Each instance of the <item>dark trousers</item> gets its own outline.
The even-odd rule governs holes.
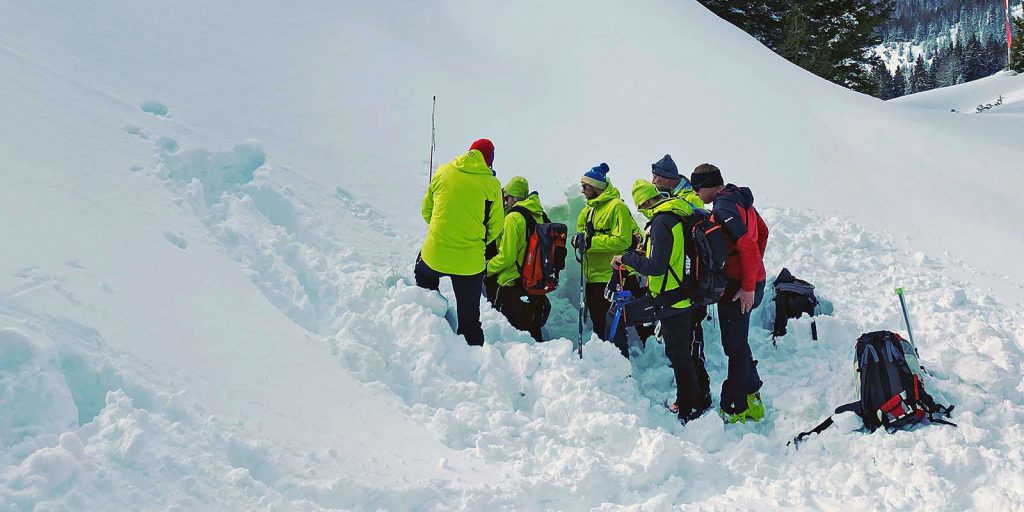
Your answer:
[[[517,329],[528,332],[535,341],[539,342],[543,341],[541,331],[550,310],[550,303],[545,296],[528,297],[522,285],[517,282],[510,286],[501,286],[496,289],[493,306],[508,319],[509,323]]]
[[[748,340],[750,313],[742,314],[739,301],[732,301],[733,297],[740,288],[740,282],[730,280],[722,297],[718,303],[718,311],[722,342],[725,354],[728,358],[728,377],[722,384],[721,408],[728,413],[734,414],[747,410],[746,396],[759,390],[763,383],[759,377]],[[759,307],[764,295],[765,281],[756,284],[754,308]]]
[[[585,295],[587,310],[592,323],[593,331],[596,334],[604,341],[606,336],[607,315],[611,305],[609,301],[604,297],[604,291],[607,284],[599,283],[587,283],[585,287]]]
[[[692,341],[690,354],[694,364],[697,374],[699,392],[701,396],[701,411],[711,408],[712,402],[710,391],[710,378],[706,369],[705,363],[706,361],[704,351],[704,336],[702,322],[707,316],[707,306],[694,306],[692,317]]]
[[[629,357],[628,352],[628,336],[624,319],[620,317],[619,322],[616,327],[615,333],[606,332],[602,339],[610,339],[620,350],[624,357]],[[635,298],[649,293],[647,289],[641,288],[640,283],[635,275],[630,275],[625,277],[623,285],[624,289],[630,291]],[[633,327],[641,341],[645,343],[647,339],[655,334],[655,327],[653,324],[649,326],[639,325]],[[616,312],[614,307],[610,307],[606,315],[605,324],[608,331],[612,329]]]
[[[496,274],[491,276],[486,276],[484,280],[484,293],[489,303],[494,307],[499,287]]]
[[[480,346],[484,344],[484,336],[480,321],[480,301],[483,287],[484,273],[467,276],[451,275],[432,270],[422,259],[417,258],[414,273],[417,286],[432,290],[439,290],[440,277],[447,277],[451,279],[456,299],[456,305],[458,321],[458,333],[464,336],[468,344]]]
[[[688,420],[696,417],[706,409],[704,392],[701,390],[699,374],[704,371],[703,358],[693,358],[693,308],[687,308],[680,313],[660,320],[660,336],[664,342],[666,354],[670,361],[675,375],[677,390],[676,403],[679,407],[679,418]]]

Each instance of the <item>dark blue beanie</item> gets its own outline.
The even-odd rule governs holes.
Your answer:
[[[652,174],[668,179],[681,179],[676,165],[670,155],[666,154],[662,159],[652,165]]]
[[[599,189],[604,189],[608,186],[607,175],[610,169],[607,163],[602,163],[586,172],[581,179],[581,181]]]

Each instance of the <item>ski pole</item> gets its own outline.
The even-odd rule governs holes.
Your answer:
[[[432,161],[435,148],[435,123],[436,101],[436,95],[434,95],[432,101],[431,130],[431,137],[430,154],[428,164],[428,185],[432,178],[433,166]]]
[[[905,323],[907,328],[908,334],[910,341],[916,348],[916,344],[914,339],[911,325],[905,299],[904,290],[901,286],[895,289],[895,293],[899,298]]]
[[[579,333],[577,350],[580,360],[582,358],[584,319],[586,305],[585,286],[585,250],[578,250],[581,267],[580,268],[580,290],[579,313],[578,317],[579,321]]]

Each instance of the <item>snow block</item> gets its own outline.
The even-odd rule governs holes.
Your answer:
[[[169,111],[167,106],[160,102],[151,100],[143,102],[139,105],[143,111],[160,117],[165,117],[168,115]]]

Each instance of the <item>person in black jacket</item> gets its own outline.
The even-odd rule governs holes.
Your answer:
[[[682,277],[685,273],[684,232],[682,218],[693,213],[692,206],[680,199],[662,195],[652,183],[641,179],[633,184],[633,198],[641,213],[652,220],[648,225],[649,234],[645,253],[630,252],[612,259],[613,269],[625,265],[648,277],[650,293],[654,299],[668,302],[659,314],[660,325],[659,336],[664,343],[676,377],[677,389],[676,401],[670,408],[676,412],[681,422],[686,422],[697,418],[710,407],[710,403],[705,403],[705,393],[700,389],[697,365],[702,361],[691,357],[692,332],[693,326],[691,302],[680,293]]]

